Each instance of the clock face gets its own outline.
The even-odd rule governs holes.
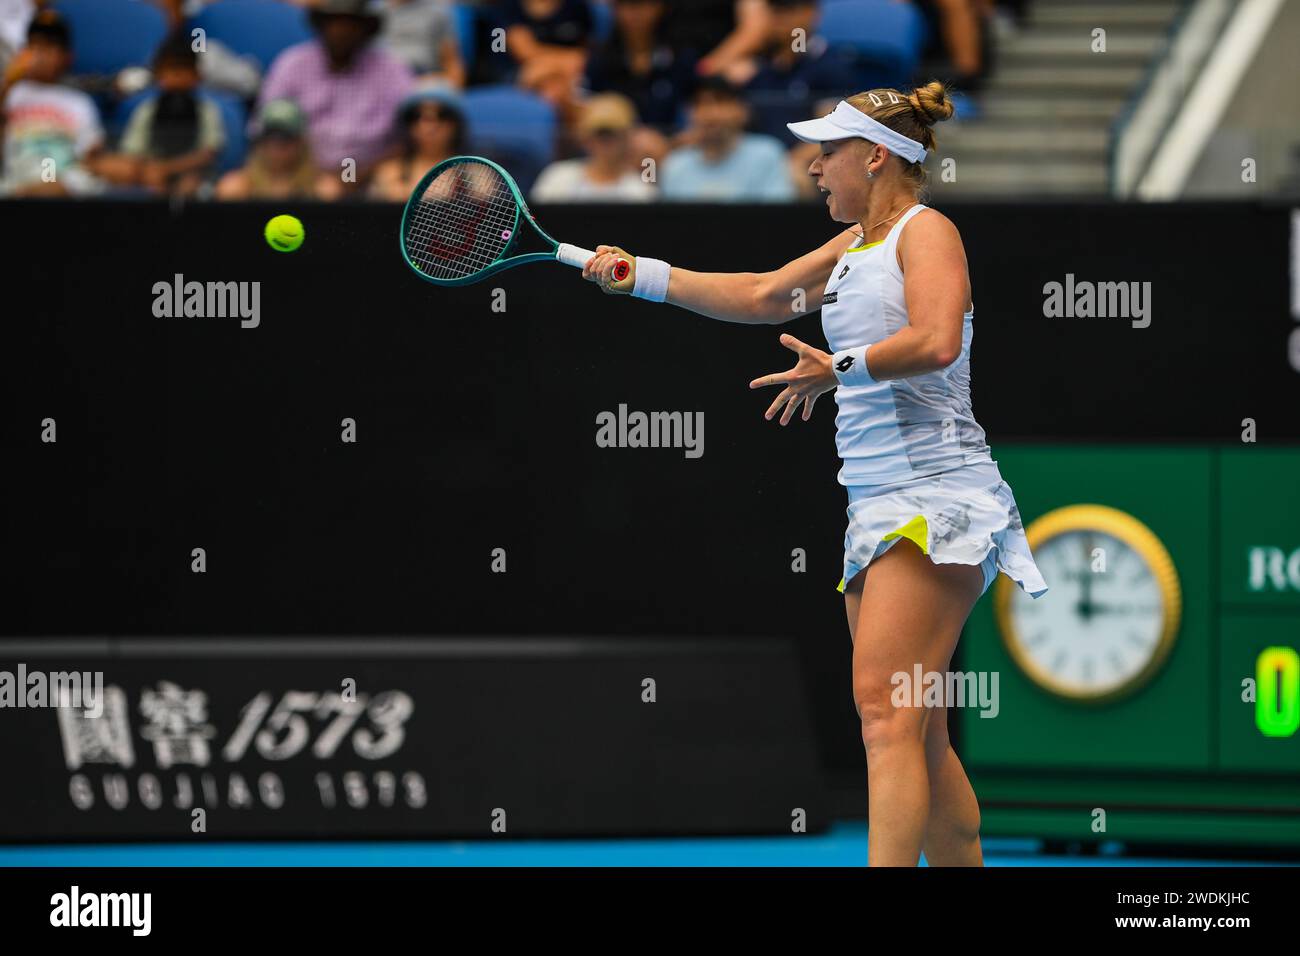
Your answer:
[[[1020,668],[1041,687],[1060,696],[1081,700],[1100,700],[1130,691],[1150,677],[1163,662],[1172,644],[1180,609],[1177,578],[1165,548],[1145,526],[1121,512],[1098,506],[1076,506],[1044,516],[1045,527],[1028,529],[1031,548],[1050,590],[1037,601],[1014,586],[1001,590],[998,612],[1006,644]]]

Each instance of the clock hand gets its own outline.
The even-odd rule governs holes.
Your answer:
[[[1093,614],[1092,591],[1092,573],[1090,560],[1092,537],[1085,534],[1081,539],[1083,544],[1084,558],[1081,585],[1081,597],[1077,607],[1077,613],[1085,620],[1089,620]]]

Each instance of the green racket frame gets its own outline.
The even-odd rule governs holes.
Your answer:
[[[581,269],[594,254],[593,250],[558,242],[537,224],[514,178],[500,165],[482,156],[461,155],[444,160],[430,169],[421,179],[408,199],[403,211],[399,240],[402,256],[409,268],[426,281],[443,286],[458,286],[476,283],[506,269],[531,262],[556,261]],[[499,173],[511,190],[516,201],[515,218],[511,228],[511,236],[501,254],[493,263],[470,275],[452,278],[433,277],[425,273],[407,254],[407,235],[413,216],[413,210],[430,183],[448,167],[471,162],[487,165]],[[550,250],[509,255],[510,250],[515,248],[520,236],[519,225],[520,211],[524,214],[535,233],[550,246]],[[630,266],[625,259],[616,264],[614,276],[617,281],[627,276]]]

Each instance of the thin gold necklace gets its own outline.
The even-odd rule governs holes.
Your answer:
[[[898,212],[884,220],[882,220],[865,230],[864,231],[862,238],[865,243],[866,240],[866,234],[873,228],[875,228],[899,216],[900,215],[913,205],[917,205],[917,201],[914,200]]]

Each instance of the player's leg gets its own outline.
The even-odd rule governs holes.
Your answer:
[[[982,852],[979,838],[980,814],[976,796],[959,759],[951,745],[948,733],[948,712],[946,708],[936,708],[930,713],[925,734],[925,751],[929,786],[930,806],[923,846],[927,863],[932,866],[982,866]]]
[[[911,680],[918,662],[923,673],[943,672],[950,660],[964,622],[982,590],[983,574],[977,566],[937,565],[905,538],[873,562],[862,582],[854,639],[852,672],[854,700],[857,706],[868,766],[870,865],[916,865],[927,830],[930,804],[930,788],[925,743],[930,711],[924,707],[893,705],[893,674],[904,673]]]
[[[926,763],[929,782],[930,807],[923,847],[927,863],[933,866],[982,866],[982,852],[979,839],[980,816],[977,799],[958,757],[950,745],[947,708],[932,713],[926,725],[925,742]],[[851,641],[855,638],[865,571],[860,571],[848,583],[844,591]]]

